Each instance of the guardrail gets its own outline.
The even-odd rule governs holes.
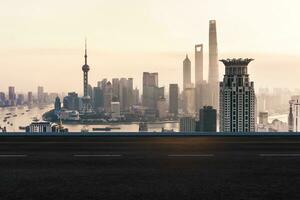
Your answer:
[[[209,132],[211,133],[205,132],[164,132],[166,133],[158,132],[108,132],[110,133],[102,132],[83,133],[79,132],[57,133],[35,133],[13,132],[7,132],[5,133],[0,133],[0,138],[3,137],[59,137],[202,137],[258,137],[300,137],[300,133],[282,132],[264,132],[242,133],[233,133]]]

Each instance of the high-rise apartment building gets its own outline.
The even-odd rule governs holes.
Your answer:
[[[229,59],[225,60],[221,60],[225,66],[225,74],[223,80],[220,84],[220,132],[254,132],[256,124],[256,101],[254,87],[254,82],[250,82],[247,66],[254,59]]]

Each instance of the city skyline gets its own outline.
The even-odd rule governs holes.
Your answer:
[[[181,69],[181,61],[187,53],[193,61],[194,44],[204,44],[204,76],[207,76],[208,56],[208,21],[214,19],[218,22],[219,58],[238,57],[252,57],[257,60],[251,67],[250,72],[256,74],[253,78],[257,87],[282,87],[293,88],[297,87],[297,74],[300,70],[296,67],[300,65],[300,52],[297,35],[299,34],[296,23],[297,16],[296,9],[299,2],[291,0],[284,4],[274,0],[270,11],[268,3],[255,1],[244,5],[241,1],[231,0],[226,2],[208,1],[189,1],[185,3],[177,1],[170,2],[146,1],[141,2],[131,1],[124,3],[120,2],[116,7],[108,2],[92,1],[87,5],[83,5],[87,8],[93,7],[89,13],[82,11],[80,2],[74,2],[72,9],[68,9],[68,1],[62,3],[60,8],[55,8],[46,1],[35,1],[31,0],[22,6],[15,6],[16,3],[23,4],[23,2],[12,1],[1,6],[1,14],[6,19],[0,36],[2,45],[0,51],[3,57],[0,62],[0,66],[9,66],[5,69],[6,74],[0,81],[0,90],[5,91],[8,86],[12,85],[16,87],[17,92],[33,91],[37,85],[42,85],[50,91],[57,92],[68,92],[71,88],[80,94],[82,85],[78,80],[81,76],[81,72],[76,70],[82,61],[82,40],[86,35],[89,39],[89,61],[93,68],[90,73],[90,82],[93,86],[101,78],[130,77],[134,79],[134,87],[142,88],[142,75],[144,71],[158,72],[160,76],[159,84],[166,87],[176,79],[178,84],[182,86]],[[258,16],[244,15],[242,10],[247,9],[256,11]],[[183,8],[192,12],[186,12],[181,16],[176,16],[179,9]],[[259,19],[267,8],[269,9],[268,16]],[[66,81],[63,74],[73,71]],[[192,61],[192,82],[194,82],[194,65]],[[220,81],[224,72],[220,67],[219,76]],[[60,77],[53,79],[47,74],[59,75]],[[289,81],[282,79],[282,74],[289,77]],[[60,22],[55,26],[57,17],[60,17]],[[108,20],[101,18],[104,14],[108,16]],[[197,13],[198,8],[202,8],[203,12]],[[42,24],[41,20],[45,20],[48,25]],[[278,32],[278,27],[281,27],[282,32]],[[122,22],[123,26],[119,26],[118,22]],[[55,12],[56,17],[51,19]],[[75,19],[70,18],[76,14]],[[11,12],[14,8],[17,12]],[[256,38],[254,41],[248,38]],[[98,25],[93,24],[96,20]],[[266,73],[271,75],[266,77]],[[171,2],[173,6],[169,6]],[[114,15],[118,11],[118,15]],[[166,11],[167,15],[162,11]]]

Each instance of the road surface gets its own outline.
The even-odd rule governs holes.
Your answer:
[[[132,199],[267,199],[300,199],[300,137],[162,137],[27,137],[0,137],[0,200],[32,199],[45,200],[71,199],[73,200],[100,199],[106,200],[115,199],[127,200]]]

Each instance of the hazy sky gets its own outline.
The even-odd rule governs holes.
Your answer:
[[[73,91],[82,92],[82,76],[81,67],[83,63],[84,37],[88,37],[90,76],[90,84],[95,85],[97,81],[103,78],[122,77],[134,77],[134,85],[141,86],[142,71],[159,72],[159,80],[161,85],[178,82],[181,87],[182,79],[182,61],[188,52],[194,64],[193,46],[197,43],[204,43],[206,53],[208,44],[208,20],[217,19],[218,42],[220,58],[231,57],[252,57],[256,59],[249,67],[250,78],[255,81],[256,88],[261,86],[274,87],[287,87],[294,88],[298,87],[300,70],[300,30],[299,26],[300,12],[300,0],[194,0],[64,0],[1,0],[0,5],[0,67],[1,71],[0,82],[0,90],[7,91],[8,85],[15,85],[17,91],[36,90],[36,85],[43,85],[47,91]],[[222,76],[224,66],[220,64],[220,79]],[[205,63],[207,66],[207,58],[205,54]]]

